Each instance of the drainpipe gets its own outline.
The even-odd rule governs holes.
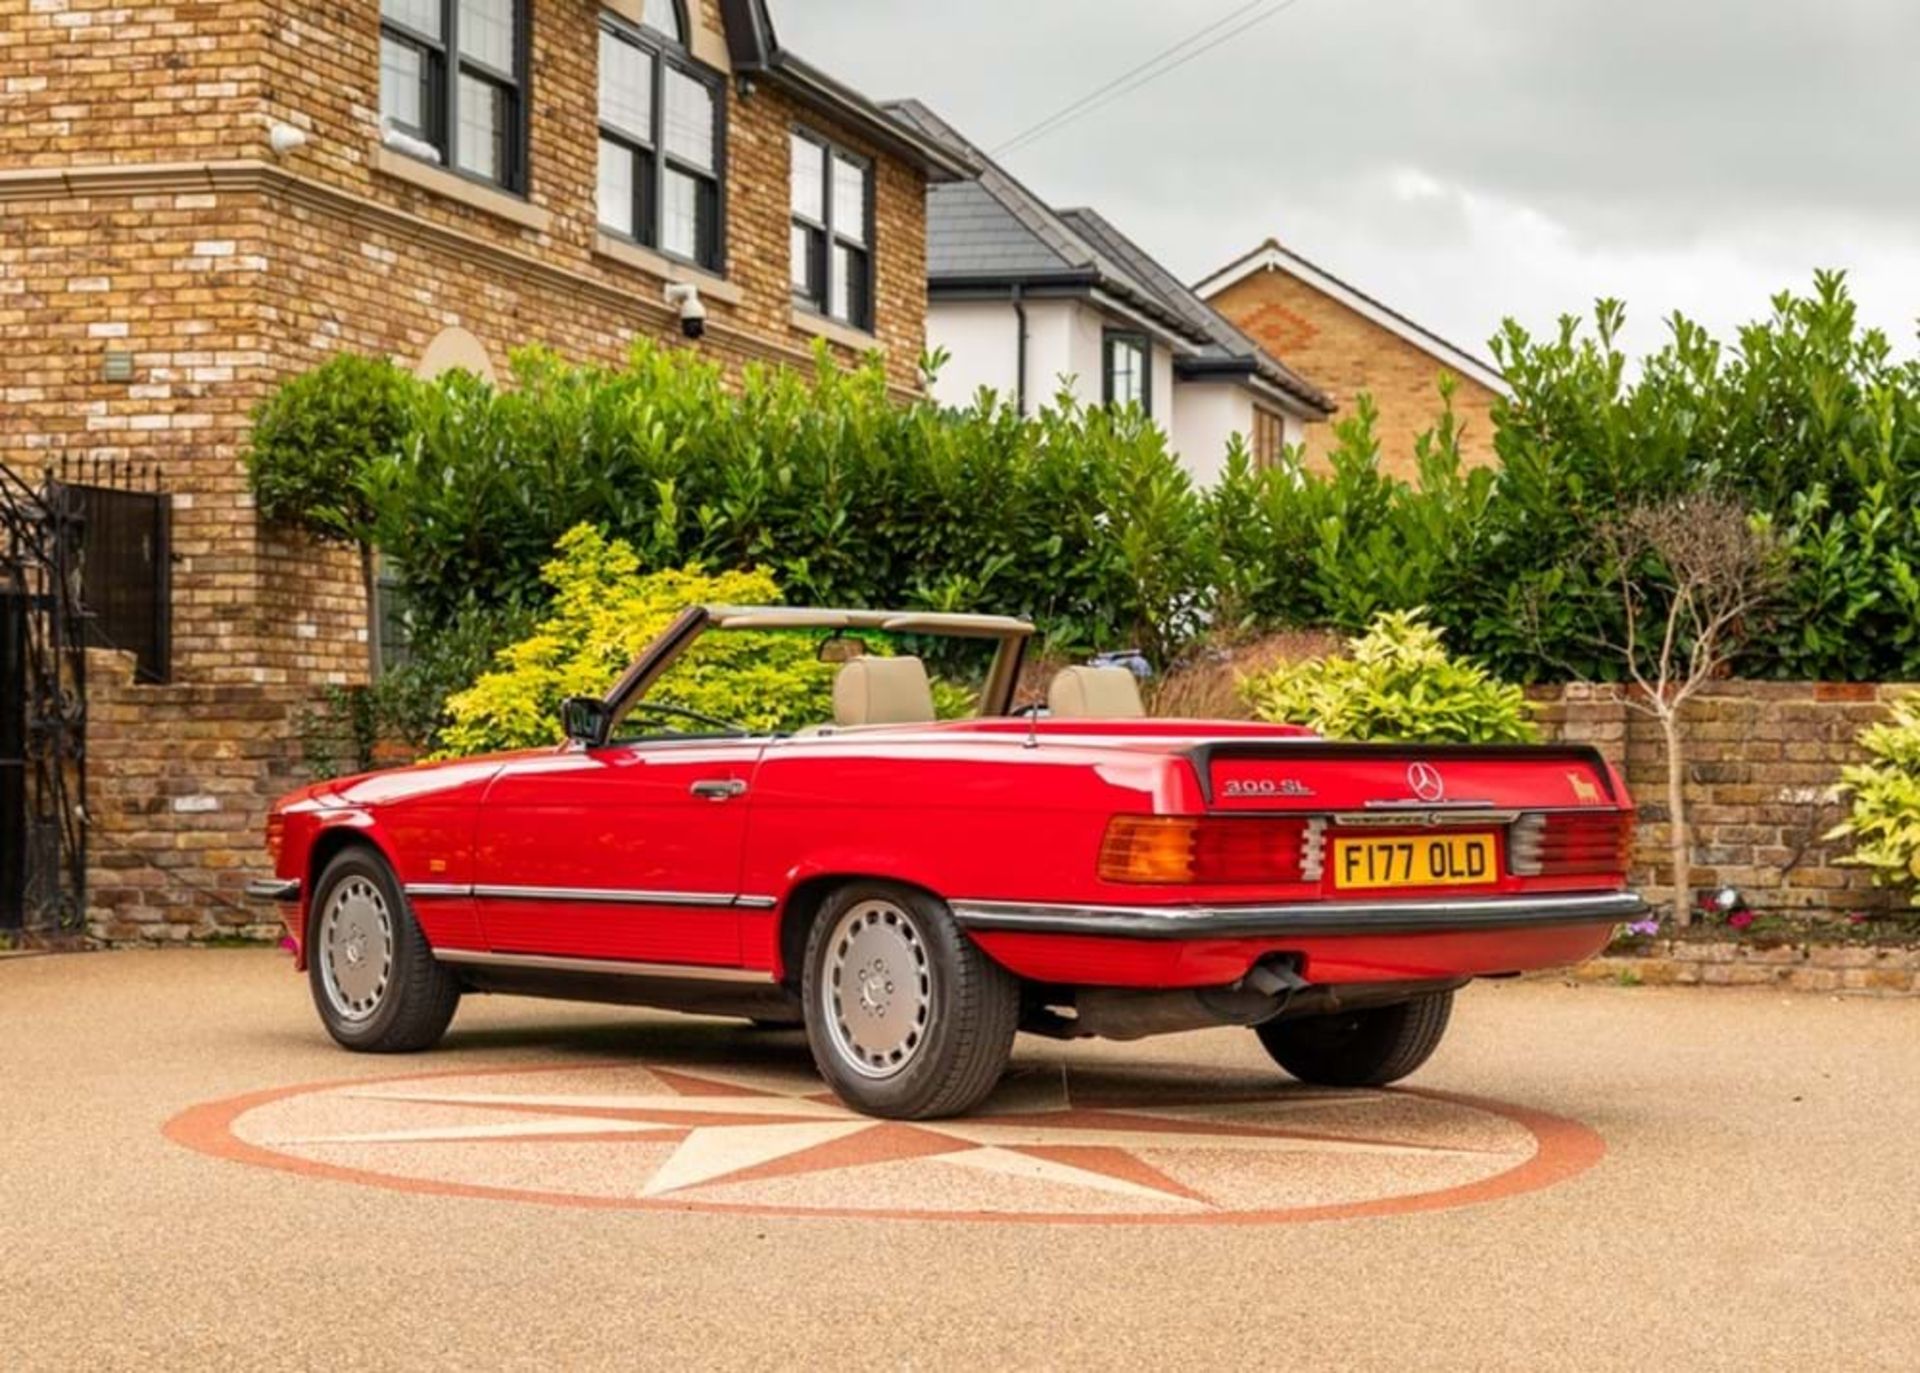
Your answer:
[[[1027,388],[1028,320],[1023,297],[1023,287],[1016,283],[1011,287],[1011,300],[1017,323],[1016,367],[1017,371],[1017,403],[1019,416],[1024,419],[1027,414]]]

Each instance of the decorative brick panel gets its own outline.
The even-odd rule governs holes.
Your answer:
[[[1358,393],[1369,392],[1380,409],[1377,427],[1382,469],[1408,481],[1415,478],[1414,437],[1433,426],[1441,410],[1436,384],[1443,366],[1432,356],[1308,284],[1280,270],[1260,270],[1221,290],[1208,302],[1270,352],[1319,386],[1338,407],[1334,420],[1349,418]],[[1472,379],[1460,377],[1453,404],[1464,429],[1462,447],[1465,460],[1475,465],[1495,461],[1491,409],[1497,394]],[[1305,445],[1309,458],[1323,460],[1336,445],[1332,422],[1316,422],[1306,427]]]

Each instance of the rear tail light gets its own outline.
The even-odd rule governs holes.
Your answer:
[[[1528,813],[1512,823],[1508,843],[1509,867],[1518,876],[1601,876],[1623,878],[1631,865],[1634,816],[1630,811]]]
[[[270,814],[267,820],[265,838],[268,855],[271,863],[277,868],[284,844],[285,819],[281,813],[276,812]]]
[[[1098,874],[1105,881],[1126,883],[1189,884],[1296,883],[1318,881],[1322,872],[1325,820],[1316,817],[1297,819],[1196,817],[1118,816],[1110,822],[1099,853]]]

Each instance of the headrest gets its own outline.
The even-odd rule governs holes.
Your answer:
[[[936,718],[931,690],[924,665],[917,656],[855,658],[841,667],[835,679],[833,696],[835,723],[845,727],[868,725],[930,723]]]
[[[1052,678],[1048,693],[1048,708],[1055,717],[1106,719],[1139,718],[1146,714],[1135,676],[1128,668],[1116,666],[1077,666],[1063,669]]]

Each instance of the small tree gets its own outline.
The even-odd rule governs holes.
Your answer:
[[[1660,728],[1666,757],[1674,920],[1682,926],[1691,921],[1690,845],[1684,797],[1685,761],[1680,719],[1686,703],[1712,680],[1723,675],[1742,644],[1750,618],[1773,596],[1781,580],[1781,564],[1770,528],[1734,500],[1704,492],[1635,505],[1599,525],[1597,540],[1618,601],[1622,639],[1602,645],[1638,691],[1628,694],[1628,705],[1654,719]]]
[[[368,613],[368,663],[370,679],[380,674],[380,628],[375,622],[376,582],[369,475],[376,462],[399,451],[409,431],[413,378],[390,359],[341,352],[316,369],[290,379],[255,408],[248,464],[251,487],[262,519],[303,530],[319,539],[352,545],[358,550]]]

